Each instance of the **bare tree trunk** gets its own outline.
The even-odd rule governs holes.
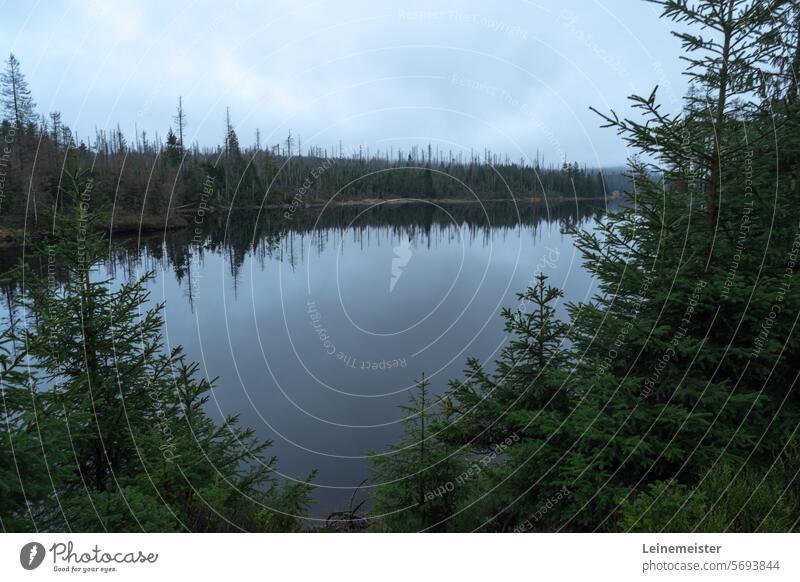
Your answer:
[[[708,207],[709,229],[711,235],[709,246],[709,253],[706,264],[706,271],[709,267],[713,251],[713,234],[717,226],[721,193],[721,144],[727,96],[727,87],[729,75],[729,66],[733,28],[733,16],[734,0],[728,0],[724,26],[724,39],[719,78],[719,85],[717,105],[714,120],[714,153],[712,158],[709,185],[709,203]]]

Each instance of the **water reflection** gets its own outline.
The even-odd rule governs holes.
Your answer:
[[[188,229],[136,240],[120,241],[122,247],[109,259],[108,271],[119,280],[153,270],[157,274],[150,286],[152,302],[166,302],[166,346],[181,344],[209,378],[219,377],[211,402],[212,412],[218,417],[236,413],[263,438],[272,439],[281,472],[288,479],[303,478],[313,469],[319,470],[313,516],[322,518],[347,505],[353,489],[367,474],[366,450],[381,451],[400,434],[398,405],[407,402],[407,391],[424,370],[435,390],[445,390],[448,379],[459,375],[468,356],[490,361],[502,347],[506,338],[499,315],[500,308],[518,303],[515,293],[527,287],[536,272],[543,271],[566,292],[567,300],[585,299],[593,286],[562,227],[566,221],[589,225],[600,216],[592,204],[534,205],[518,206],[506,203],[489,206],[416,204],[308,209],[287,217],[282,211],[208,215]],[[19,251],[8,251],[1,259],[8,265]]]

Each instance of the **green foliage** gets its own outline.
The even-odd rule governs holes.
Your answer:
[[[797,490],[797,476],[798,456],[795,450],[785,459],[781,458],[763,474],[746,467],[735,467],[728,465],[717,465],[706,474],[695,488],[673,481],[652,483],[647,490],[639,493],[634,501],[623,501],[618,528],[623,531],[711,532],[797,532],[799,500]]]
[[[165,147],[165,157],[170,165],[174,166],[180,163],[182,155],[182,148],[178,136],[173,132],[172,128],[169,128],[166,138]]]
[[[800,311],[800,159],[796,134],[800,108],[795,85],[786,81],[788,63],[800,62],[797,3],[729,0],[691,3],[659,0],[665,17],[679,23],[691,85],[680,113],[664,113],[655,90],[649,95],[630,97],[637,117],[621,119],[613,111],[601,115],[606,126],[615,129],[637,154],[630,162],[630,178],[634,187],[620,209],[608,213],[591,233],[567,224],[599,291],[587,301],[567,305],[568,321],[557,321],[555,306],[561,295],[541,275],[519,299],[533,308],[502,311],[510,341],[492,368],[474,359],[468,360],[463,379],[454,381],[445,398],[447,415],[441,438],[453,446],[489,447],[510,437],[517,437],[477,479],[470,494],[452,514],[471,529],[495,531],[612,530],[790,531],[797,528],[797,496],[789,493],[796,478],[796,461],[780,459],[800,420],[796,363],[800,349],[794,315]],[[783,32],[774,28],[775,19],[794,25]],[[565,163],[564,172],[571,176],[575,168]]]
[[[449,446],[439,438],[438,426],[447,421],[429,394],[429,381],[423,376],[416,386],[417,392],[411,395],[409,404],[402,406],[405,416],[403,422],[404,432],[400,441],[381,454],[373,453],[371,479],[374,485],[372,514],[379,520],[379,527],[385,531],[398,532],[412,532],[427,528],[431,530],[445,530],[444,521],[450,517],[459,500],[465,497],[470,483],[456,481],[466,467],[464,454],[460,450]]]
[[[52,240],[42,243],[32,255],[46,260],[49,268],[44,276],[31,264],[20,265],[26,286],[17,306],[27,317],[25,324],[9,330],[2,355],[5,428],[0,483],[4,489],[2,519],[5,530],[100,531],[187,531],[297,530],[310,499],[308,483],[282,487],[274,477],[275,459],[266,455],[270,443],[258,440],[251,429],[242,428],[234,416],[217,423],[206,412],[212,382],[199,377],[197,364],[187,362],[180,348],[166,352],[162,341],[163,305],[150,308],[146,286],[151,274],[116,286],[102,274],[108,245],[92,226],[98,218],[91,209],[91,183],[82,172],[70,177],[71,187],[65,212],[56,217]],[[59,284],[52,274],[60,270]]]
[[[464,380],[452,382],[449,398],[457,417],[444,433],[455,443],[479,445],[486,450],[505,442],[503,455],[482,472],[479,486],[480,500],[471,527],[489,530],[509,531],[518,528],[535,515],[540,515],[530,527],[545,531],[561,525],[566,516],[576,516],[574,527],[591,523],[608,510],[608,503],[593,503],[589,509],[581,507],[582,500],[599,486],[608,473],[608,467],[594,454],[608,444],[605,419],[596,420],[601,407],[573,382],[574,355],[568,345],[568,326],[557,319],[555,304],[564,296],[561,291],[549,285],[545,276],[539,273],[530,289],[518,295],[520,303],[516,309],[504,309],[502,313],[509,340],[491,373],[476,360],[469,360]],[[575,495],[576,488],[584,490],[585,495]],[[549,507],[557,497],[558,507]]]

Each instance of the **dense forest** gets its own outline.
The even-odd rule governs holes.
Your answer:
[[[117,230],[155,229],[183,224],[179,216],[196,208],[247,208],[282,205],[302,207],[323,201],[401,198],[479,200],[603,198],[623,189],[627,183],[621,169],[590,169],[572,161],[550,166],[538,159],[514,161],[487,150],[481,153],[445,150],[430,146],[372,151],[364,146],[344,148],[303,147],[302,141],[290,133],[282,143],[263,145],[258,131],[251,146],[242,145],[229,111],[221,128],[222,144],[213,148],[186,143],[188,116],[181,98],[164,137],[137,131],[131,139],[119,128],[97,130],[94,136],[80,136],[65,124],[60,113],[39,114],[18,60],[13,54],[7,59],[0,83],[4,116],[0,128],[0,140],[5,146],[2,164],[4,182],[0,204],[0,226],[20,226],[26,215],[36,224],[54,208],[64,209],[63,173],[78,168],[90,168],[93,201],[110,209]]]
[[[540,274],[501,315],[509,340],[495,363],[470,359],[444,392],[433,390],[421,369],[418,389],[405,407],[404,437],[372,463],[370,503],[339,514],[327,527],[340,531],[796,531],[800,528],[798,355],[800,224],[800,4],[796,0],[654,1],[678,30],[691,87],[678,114],[660,107],[658,92],[631,97],[636,116],[598,111],[599,120],[635,150],[628,172],[636,188],[590,233],[574,222],[566,223],[599,290],[589,301],[567,304],[566,319],[557,317],[563,293]],[[100,229],[119,181],[118,207],[141,210],[143,187],[152,171],[160,188],[143,204],[160,213],[197,201],[209,174],[220,203],[261,203],[268,184],[281,182],[284,202],[328,153],[274,148],[241,149],[229,120],[224,147],[210,153],[181,147],[185,118],[181,108],[164,144],[138,136],[130,145],[118,131],[86,144],[61,126],[57,115],[48,123],[38,117],[13,57],[3,79],[4,138],[12,137],[2,201],[4,216],[54,212],[51,235],[36,241],[7,276],[20,284],[0,340],[3,427],[0,433],[0,526],[6,531],[294,531],[313,528],[304,519],[314,475],[301,484],[277,481],[269,448],[233,417],[218,425],[205,412],[211,386],[179,349],[165,350],[162,306],[146,308],[146,276],[113,287],[96,269],[109,258],[109,242]],[[470,159],[456,164],[482,195],[497,196],[503,170],[523,192],[558,192],[581,179],[603,191],[596,173],[569,165],[546,172]],[[364,182],[357,195],[450,196],[439,165],[457,163],[427,150],[410,154],[414,171],[378,174],[395,185]],[[409,157],[340,156],[318,192],[332,193],[376,167],[403,167]],[[550,177],[552,184],[537,189],[537,175]]]

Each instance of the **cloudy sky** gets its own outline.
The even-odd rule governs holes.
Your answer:
[[[410,144],[428,144],[455,152],[490,149],[516,159],[541,156],[548,162],[561,162],[564,157],[593,166],[623,164],[627,153],[613,131],[601,129],[589,106],[627,112],[626,96],[634,92],[647,93],[658,83],[665,106],[676,110],[685,85],[678,56],[680,45],[649,3],[628,0],[454,1],[268,0],[191,1],[181,2],[118,0],[113,2],[0,0],[0,49],[19,58],[41,112],[60,110],[65,121],[82,135],[119,124],[125,132],[166,133],[179,95],[184,98],[190,140],[209,146],[222,140],[225,106],[229,106],[242,143],[252,143],[258,127],[265,145],[283,141],[289,129],[306,145],[357,147],[407,149]]]

